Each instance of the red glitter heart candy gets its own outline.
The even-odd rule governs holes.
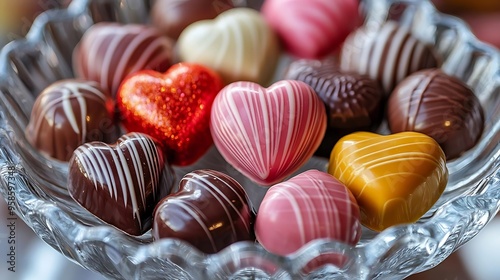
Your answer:
[[[192,164],[198,159],[209,149],[213,142],[209,127],[211,107],[216,96],[223,86],[223,82],[217,73],[206,67],[197,64],[179,63],[171,67],[164,73],[148,70],[140,71],[127,77],[122,83],[117,93],[117,103],[122,119],[122,123],[128,131],[142,132],[150,135],[162,142],[166,149],[168,159],[171,164],[183,166]]]

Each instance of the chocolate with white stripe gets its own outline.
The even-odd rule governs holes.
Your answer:
[[[68,190],[73,199],[100,219],[118,228],[131,235],[140,235],[150,229],[152,214],[157,202],[170,192],[173,182],[173,172],[165,163],[163,151],[154,139],[145,134],[135,133],[129,133],[119,138],[113,146],[100,142],[93,142],[85,144],[76,149],[69,163],[68,182]]]
[[[77,147],[87,142],[100,141],[108,143],[113,142],[118,138],[118,127],[113,115],[114,109],[114,102],[108,92],[104,90],[95,82],[73,79],[66,79],[54,83],[45,89],[37,98],[33,106],[30,119],[25,131],[25,136],[28,142],[46,156],[63,161],[68,161]]]
[[[403,27],[392,21],[388,21],[379,28],[371,29],[367,26],[363,27],[352,33],[346,40],[341,51],[341,69],[344,71],[352,71],[362,74],[368,75],[373,79],[379,81],[387,96],[391,93],[395,86],[406,77],[416,71],[429,68],[438,67],[440,62],[436,53],[432,48],[415,37],[411,33],[407,28]]]
[[[221,172],[210,170],[197,170],[187,174],[181,179],[179,191],[164,198],[155,209],[152,230],[153,237],[157,240],[161,238],[177,238],[187,242],[205,253],[215,253],[237,241],[254,240],[253,226],[255,215],[250,205],[250,201],[243,187],[231,177]]]

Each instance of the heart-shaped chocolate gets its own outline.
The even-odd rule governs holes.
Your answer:
[[[157,206],[154,212],[154,220],[152,228],[152,234],[155,240],[162,238],[177,238],[187,242],[205,253],[215,253],[235,242],[247,240],[254,241],[253,226],[255,215],[251,207],[249,198],[241,185],[231,177],[218,171],[208,170],[197,170],[187,174],[181,179],[179,191],[164,198]]]
[[[119,138],[113,146],[100,142],[93,142],[85,144],[76,149],[69,162],[68,181],[67,188],[72,198],[78,203],[103,221],[131,235],[140,235],[150,229],[153,210],[158,201],[168,194],[171,190],[174,177],[173,173],[164,160],[163,151],[153,138],[147,135],[138,133],[129,133]]]
[[[229,0],[177,0],[155,0],[151,9],[151,20],[153,25],[157,27],[167,36],[174,39],[177,39],[183,30],[190,24],[200,20],[212,19],[221,13],[233,7],[233,1]]]
[[[302,166],[313,154],[320,144],[326,129],[326,115],[324,105],[312,88],[303,82],[290,80],[283,80],[272,85],[266,89],[257,84],[249,82],[238,82],[228,85],[219,93],[213,105],[210,125],[215,144],[223,157],[239,171],[255,182],[261,185],[269,185],[279,182]]]
[[[169,163],[177,165],[188,165],[194,162],[204,154],[213,143],[209,127],[211,107],[214,99],[223,86],[221,78],[213,71],[204,66],[186,63],[180,63],[173,66],[164,74],[153,71],[141,71],[131,75],[122,83],[117,96],[117,102],[123,124],[127,130],[146,133],[152,136],[166,146]]]
[[[385,136],[367,132],[357,132],[348,135],[339,140],[332,151],[328,172],[337,178],[349,188],[358,202],[361,212],[361,223],[367,227],[379,231],[394,225],[415,222],[430,209],[442,194],[447,184],[448,176],[445,154],[436,141],[425,134],[414,132],[403,132]]]
[[[376,80],[381,84],[386,96],[390,95],[395,86],[410,74],[423,69],[438,67],[440,64],[440,60],[433,48],[413,36],[408,28],[400,25],[396,22],[392,21],[388,21],[378,28],[373,28],[370,26],[363,27],[350,34],[343,44],[341,51],[341,70],[367,75]]]
[[[358,242],[361,235],[361,225],[359,221],[359,209],[356,201],[350,191],[340,182],[328,173],[315,170],[309,170],[290,179],[270,187],[262,201],[256,218],[255,231],[257,239],[266,250],[279,255],[287,255],[294,252],[310,241],[323,238],[328,238],[349,244],[354,245]]]
[[[330,58],[322,60],[309,60],[303,59],[295,61],[291,63],[286,74],[285,78],[302,81],[311,86],[326,105],[328,120],[328,128],[323,141],[316,154],[323,156],[328,158],[335,143],[342,137],[350,133],[357,131],[371,131],[376,129],[380,125],[383,115],[383,107],[384,93],[378,83],[366,75],[362,75],[352,72],[341,72],[338,64],[334,59]]]
[[[114,102],[109,92],[102,90],[96,82],[73,79],[66,79],[54,83],[42,91],[35,101],[31,114],[30,120],[25,131],[25,135],[28,142],[43,154],[62,161],[68,161],[77,147],[87,142],[98,141],[109,143],[115,141],[119,135],[119,130],[114,117]]]
[[[80,42],[75,49],[73,53],[73,67],[76,76],[80,78],[98,82],[102,88],[109,91],[114,97],[120,84],[125,77],[130,74],[140,70],[149,69],[157,71],[165,71],[171,65],[173,42],[169,39],[161,34],[156,28],[150,26],[135,24],[125,24],[100,22],[94,25],[86,31]]]
[[[250,81],[262,84],[268,83],[272,78],[280,52],[278,39],[258,11],[248,8],[235,8],[222,13],[213,20],[205,20],[196,22],[188,26],[180,35],[177,46],[181,61],[194,62],[202,64],[216,70],[222,77],[226,84],[237,81]]]
[[[359,14],[359,0],[336,0],[333,2],[322,0],[267,0],[262,7],[262,12],[265,18],[270,25],[277,33],[283,42],[286,49],[293,55],[304,58],[320,58],[332,52],[339,47],[351,31],[353,31],[361,22]]]

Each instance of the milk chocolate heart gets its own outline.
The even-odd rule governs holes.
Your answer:
[[[152,71],[141,71],[131,75],[123,82],[117,96],[117,104],[126,130],[146,133],[156,138],[166,146],[169,163],[177,165],[188,165],[194,162],[205,153],[213,143],[209,127],[211,107],[216,95],[223,86],[222,80],[214,71],[200,65],[185,63],[173,65],[165,74]]]
[[[430,137],[421,133],[413,132],[405,132],[384,136],[367,132],[357,132],[348,135],[339,140],[332,151],[328,172],[333,175],[346,185],[354,195],[360,207],[362,224],[369,228],[379,231],[394,225],[415,222],[431,208],[441,195],[447,185],[448,175],[445,154],[437,142]]]
[[[157,27],[167,36],[174,39],[177,39],[183,30],[192,23],[200,20],[211,19],[215,18],[219,14],[233,7],[233,2],[230,0],[173,0],[155,0],[151,10],[151,20],[153,25]]]
[[[320,58],[332,52],[339,47],[351,31],[353,31],[361,22],[358,10],[359,8],[358,0],[337,0],[333,1],[317,0],[266,0],[262,8],[262,12],[267,21],[270,25],[278,34],[284,44],[286,49],[293,55],[304,58]]]
[[[361,235],[361,225],[359,221],[359,209],[356,201],[350,191],[340,182],[329,174],[315,170],[308,170],[288,180],[272,186],[266,194],[260,206],[256,219],[255,230],[257,239],[262,246],[271,252],[280,255],[287,255],[294,252],[310,241],[323,238],[328,238],[354,245],[358,242]]]
[[[158,201],[170,192],[173,182],[173,172],[166,164],[161,148],[152,138],[144,134],[132,133],[121,136],[113,146],[100,142],[93,142],[85,144],[76,149],[69,162],[68,181],[67,189],[74,200],[100,219],[131,235],[140,235],[150,229],[153,210]]]
[[[250,81],[262,84],[268,83],[271,79],[276,66],[279,54],[279,45],[277,37],[264,20],[258,11],[248,8],[234,8],[223,13],[213,20],[205,20],[196,22],[190,25],[181,33],[177,45],[181,61],[201,63],[217,71],[227,84],[236,81]]]
[[[154,220],[152,230],[153,237],[157,240],[161,238],[176,238],[184,240],[205,253],[216,253],[234,242],[254,239],[253,228],[254,216],[247,194],[241,185],[229,176],[220,172],[211,170],[196,170],[185,175],[180,182],[180,187],[179,191],[166,197],[159,203],[154,212]]]
[[[301,81],[284,80],[276,83],[266,89],[254,83],[248,82],[237,82],[229,85],[221,91],[214,102],[211,118],[211,130],[214,142],[223,157],[239,171],[255,182],[261,185],[269,185],[279,182],[302,166],[313,154],[320,144],[326,129],[326,115],[324,105],[311,87]]]
[[[130,74],[140,70],[149,69],[157,71],[165,71],[171,64],[173,42],[169,39],[161,34],[156,28],[150,26],[135,24],[128,24],[108,23],[102,22],[94,25],[86,31],[80,42],[75,49],[73,53],[73,67],[76,76],[80,78],[98,82],[102,88],[108,91],[115,96],[117,90],[120,84],[125,77]]]

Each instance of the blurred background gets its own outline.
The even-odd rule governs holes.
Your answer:
[[[92,279],[96,280],[105,279],[101,276],[86,270],[71,262],[37,238],[19,217],[15,221],[16,255],[16,273],[7,272],[9,265],[6,261],[5,255],[9,252],[9,238],[10,230],[8,224],[0,224],[0,279],[7,280],[52,280],[56,279],[75,280]],[[470,279],[479,280],[489,280],[500,279],[500,266],[498,262],[500,258],[500,239],[497,235],[500,231],[500,218],[495,218],[481,233],[434,269],[412,276],[409,280],[433,279],[466,280]],[[443,12],[455,15],[465,20],[479,39],[500,48],[500,0],[434,0],[435,5]],[[22,38],[28,31],[35,17],[46,9],[65,7],[71,0],[0,0],[0,47],[12,40]],[[7,221],[8,213],[5,201],[0,198],[0,221]]]

